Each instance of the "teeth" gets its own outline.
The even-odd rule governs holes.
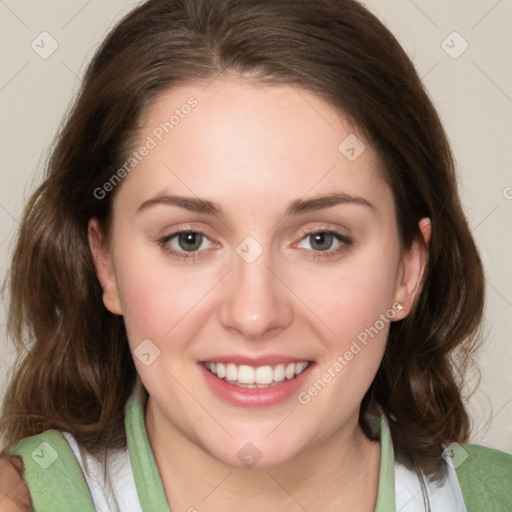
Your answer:
[[[268,365],[255,368],[247,365],[237,365],[230,363],[226,364],[209,362],[204,363],[205,367],[213,374],[219,378],[224,379],[242,387],[255,388],[264,388],[276,385],[286,379],[290,380],[304,371],[310,363],[305,361],[297,363],[281,364],[273,366]]]
[[[310,363],[306,362],[302,362],[297,364],[296,363],[295,374],[296,375],[298,375],[303,372],[308,365]]]
[[[235,381],[238,377],[238,373],[236,365],[232,364],[227,364],[226,367],[226,379]]]
[[[218,378],[222,378],[226,377],[226,369],[224,365],[219,363],[216,365],[216,369],[214,368],[212,368],[212,373],[216,373],[218,377]]]
[[[291,363],[287,365],[285,372],[285,377],[288,379],[292,379],[295,375],[295,371],[296,365],[292,363]]]
[[[238,377],[230,380],[238,380],[239,383],[246,384],[255,384],[255,373],[254,368],[246,365],[240,365],[238,368]]]
[[[284,364],[278,364],[274,369],[273,373],[274,375],[274,381],[280,382],[284,380],[285,378],[285,369]]]
[[[256,368],[255,373],[255,382],[258,384],[271,384],[274,380],[274,374],[272,366],[264,366]]]

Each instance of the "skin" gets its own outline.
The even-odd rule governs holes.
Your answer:
[[[0,458],[0,512],[29,512],[33,510],[28,489],[21,477],[21,473],[23,469],[23,464],[21,458],[2,455]]]
[[[208,84],[188,83],[165,92],[155,101],[142,121],[136,148],[140,147],[151,133],[192,95],[199,105],[159,142],[123,181],[115,197],[112,236],[107,243],[95,218],[89,222],[89,241],[108,310],[123,316],[132,350],[148,338],[161,352],[148,367],[135,358],[136,368],[150,396],[144,419],[171,510],[209,510],[374,511],[377,494],[381,444],[367,440],[358,423],[359,406],[377,371],[385,349],[389,322],[312,401],[302,406],[295,395],[282,403],[262,408],[237,407],[222,401],[206,386],[196,363],[223,355],[285,355],[315,362],[305,391],[350,347],[352,341],[398,301],[405,307],[392,318],[394,322],[406,316],[418,291],[425,266],[430,227],[428,219],[420,221],[421,236],[405,251],[400,245],[392,192],[383,179],[379,160],[370,144],[348,118],[315,95],[292,86],[258,86],[239,77],[225,75]],[[291,200],[326,195],[335,191],[365,198],[373,207],[350,203],[292,216],[283,215]],[[157,240],[190,227],[206,233],[196,259],[181,260],[165,252]],[[211,200],[223,207],[223,215],[209,215],[161,204],[136,212],[141,203],[160,194],[177,194]],[[332,239],[332,257],[313,258],[322,252],[305,230],[311,232],[335,230],[353,241],[350,246]],[[367,148],[355,161],[349,161],[337,148],[349,134],[356,134]],[[255,239],[264,251],[253,263],[247,263],[235,250],[248,235]],[[250,440],[263,455],[254,468],[246,468],[236,454]],[[166,244],[186,255],[186,245],[179,245],[177,236]]]

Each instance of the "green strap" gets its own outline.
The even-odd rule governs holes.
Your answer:
[[[24,463],[24,470],[23,477],[29,488],[35,512],[85,512],[95,512],[95,507],[78,463],[67,441],[59,431],[50,430],[41,434],[24,439],[11,448],[10,453],[21,457]]]
[[[468,512],[512,512],[512,455],[490,448],[474,444],[457,444],[455,463],[456,472],[461,488],[466,506]]]
[[[386,512],[395,511],[396,507],[395,500],[394,477],[394,452],[389,429],[384,414],[380,418],[380,439],[381,451],[379,475],[379,482],[377,499],[375,512]]]
[[[125,418],[125,424],[128,448],[136,486],[137,492],[143,512],[170,512],[164,489],[147,434],[144,421],[144,410],[141,396],[135,395],[128,401]]]

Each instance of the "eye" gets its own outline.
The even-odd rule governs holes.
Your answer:
[[[210,239],[204,233],[198,230],[187,229],[170,234],[158,240],[158,244],[164,252],[178,259],[195,259],[202,256],[206,249],[203,244]],[[309,248],[306,247],[307,251],[311,253],[310,257],[315,259],[322,258],[332,258],[338,256],[353,244],[352,238],[332,230],[318,230],[316,231],[303,233],[303,237],[300,241],[310,239]]]
[[[200,253],[204,251],[203,243],[210,239],[201,231],[188,229],[168,235],[159,240],[158,243],[164,252],[180,259],[194,259],[198,257]]]
[[[306,233],[301,240],[310,240],[308,250],[312,252],[311,257],[316,258],[326,258],[338,256],[354,243],[351,238],[335,231],[329,230],[318,230],[316,231]],[[336,247],[333,249],[333,245]]]

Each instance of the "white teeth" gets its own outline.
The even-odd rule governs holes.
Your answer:
[[[285,372],[285,377],[288,379],[292,379],[295,375],[295,371],[296,365],[292,363],[291,363],[287,365]]]
[[[286,379],[290,380],[304,371],[309,366],[309,362],[304,361],[298,363],[280,364],[273,366],[268,365],[255,368],[247,365],[237,365],[230,363],[226,364],[209,362],[204,363],[206,368],[220,379],[224,379],[242,387],[255,388],[264,388],[275,385]]]
[[[246,365],[240,365],[238,368],[238,378],[231,380],[238,380],[238,382],[245,384],[254,384],[255,382],[255,373],[254,368],[251,367]]]
[[[306,362],[303,362],[296,364],[295,373],[295,375],[299,375],[308,365],[308,363]]]
[[[274,377],[273,377],[275,381],[280,382],[284,380],[285,378],[285,369],[284,364],[278,364],[274,369]]]
[[[255,373],[255,382],[258,384],[271,384],[274,379],[274,374],[273,370],[271,366],[264,366],[256,368]]]
[[[226,379],[234,381],[238,379],[238,373],[237,366],[233,364],[227,364],[226,369]]]
[[[216,373],[218,377],[220,378],[224,378],[226,375],[226,369],[225,365],[221,363],[217,363],[216,367]],[[211,372],[214,373],[215,373],[215,372]]]

